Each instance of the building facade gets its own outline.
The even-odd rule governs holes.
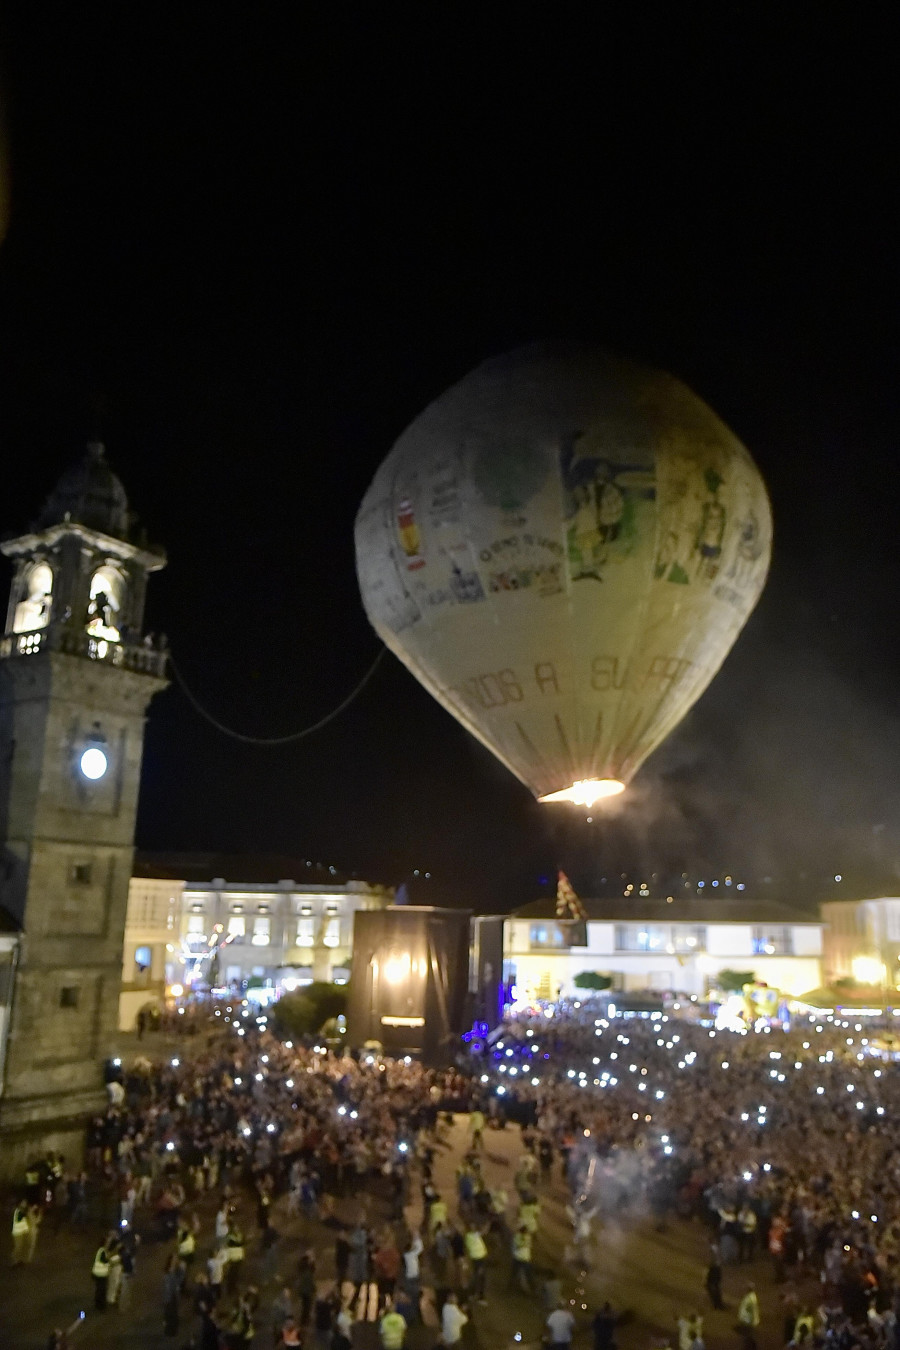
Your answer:
[[[181,897],[179,961],[184,972],[199,969],[202,977],[212,963],[218,985],[231,985],[252,979],[291,989],[316,980],[341,983],[349,981],[355,915],[358,910],[381,909],[392,899],[392,891],[355,880],[329,886],[290,879],[245,881],[217,877],[203,884],[186,882]]]
[[[828,901],[820,906],[824,926],[823,943],[824,982],[829,985],[840,979],[851,979],[861,984],[879,986],[893,991],[900,982],[900,897],[880,897],[871,899]]]
[[[0,1097],[0,1167],[10,1173],[38,1148],[58,1147],[71,1156],[80,1153],[84,1120],[105,1103],[103,1067],[117,1029],[122,945],[132,859],[146,709],[153,695],[165,687],[166,654],[141,635],[147,575],[165,565],[164,555],[132,541],[127,497],[96,444],[78,465],[61,477],[31,532],[1,544],[14,569],[6,623],[0,650],[0,904],[19,931]]]
[[[122,1030],[132,1030],[141,1007],[161,1006],[167,993],[187,993],[196,988],[263,985],[275,992],[289,991],[316,980],[343,983],[349,980],[355,915],[361,910],[382,909],[393,901],[394,889],[354,879],[343,882],[284,878],[285,871],[300,877],[312,867],[299,859],[189,854],[161,855],[144,854],[137,857],[130,887],[123,954],[119,1025]]]
[[[134,1028],[138,1012],[149,1005],[158,1009],[164,1003],[168,979],[172,975],[173,957],[179,937],[182,908],[183,881],[135,876],[130,881],[122,959],[122,979],[119,1003],[119,1028],[126,1031]]]
[[[612,977],[612,988],[624,991],[648,990],[669,991],[702,997],[714,986],[717,973],[725,968],[752,972],[755,978],[794,996],[816,988],[821,981],[822,923],[815,917],[794,913],[768,902],[694,901],[668,903],[634,898],[624,901],[583,901],[587,923],[559,922],[554,899],[535,901],[511,917],[504,926],[504,979],[522,999],[551,999],[578,995],[575,976],[587,970]]]

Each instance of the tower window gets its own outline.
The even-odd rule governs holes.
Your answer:
[[[90,595],[87,613],[87,630],[92,636],[109,641],[120,641],[120,612],[124,598],[124,579],[117,569],[105,564],[95,572],[91,580]]]
[[[69,1008],[78,1008],[80,990],[78,986],[67,986],[60,989],[60,997],[59,1001],[60,1007]]]
[[[52,597],[53,575],[51,568],[46,563],[38,562],[28,569],[23,581],[22,596],[15,608],[13,630],[17,633],[29,632],[45,627],[48,623]]]
[[[90,884],[92,877],[92,865],[89,863],[74,863],[70,869],[70,883],[78,885],[85,885]]]

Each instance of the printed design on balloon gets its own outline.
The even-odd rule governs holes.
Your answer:
[[[397,503],[396,514],[397,532],[399,541],[407,560],[406,565],[409,571],[413,571],[425,566],[425,560],[421,552],[421,535],[416,520],[411,496],[402,495]]]
[[[472,480],[483,502],[502,511],[507,525],[522,527],[528,522],[521,512],[525,506],[541,489],[549,473],[550,465],[544,451],[526,438],[506,438],[486,437],[474,447],[472,462]]]
[[[743,587],[751,581],[756,570],[756,565],[763,554],[765,547],[759,520],[755,512],[750,510],[747,516],[739,525],[738,541],[735,556],[725,575],[737,585]]]
[[[690,585],[695,579],[711,584],[719,573],[729,515],[719,493],[727,483],[717,469],[709,466],[699,474],[697,464],[684,463],[684,474],[670,484],[661,518],[660,537],[654,569],[654,577],[678,585]]]
[[[579,430],[566,439],[560,451],[560,465],[564,487],[567,553],[571,580],[593,579],[602,582],[604,569],[611,560],[623,560],[632,553],[642,533],[640,519],[642,503],[653,503],[655,495],[655,476],[653,467],[617,462],[603,455],[597,436]]]
[[[719,489],[723,484],[723,480],[716,470],[708,467],[703,476],[709,498],[703,502],[700,522],[695,545],[695,553],[698,557],[696,575],[709,582],[715,579],[718,571],[727,519],[727,511],[718,496]]]

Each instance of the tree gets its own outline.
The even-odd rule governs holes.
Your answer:
[[[713,980],[724,992],[741,992],[745,984],[754,983],[756,978],[754,972],[750,970],[738,970],[726,968],[719,971]]]
[[[576,987],[593,991],[606,990],[612,986],[612,977],[595,971],[584,971],[574,976],[574,983]]]
[[[347,986],[339,986],[325,982],[314,982],[303,989],[284,994],[272,1007],[271,1020],[274,1033],[286,1039],[297,1038],[317,1033],[325,1022],[344,1013],[347,1002]]]

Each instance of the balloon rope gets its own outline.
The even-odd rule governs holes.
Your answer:
[[[261,746],[276,746],[298,741],[321,729],[336,718],[349,707],[366,686],[378,667],[387,650],[383,646],[360,681],[344,700],[323,717],[311,725],[286,735],[273,737],[258,737],[239,732],[223,724],[202,705],[185,681],[171,654],[167,654],[169,665],[182,691],[195,711],[221,733],[243,743]]]

